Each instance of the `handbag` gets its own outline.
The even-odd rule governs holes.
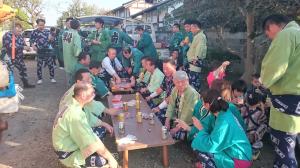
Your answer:
[[[4,97],[0,98],[0,114],[3,113],[13,113],[18,112],[20,103],[21,102],[19,101],[24,99],[24,96],[20,93],[24,90],[17,84],[15,86],[16,93],[15,96],[11,97]]]
[[[1,73],[0,78],[0,88],[4,88],[8,86],[9,84],[9,72],[7,64],[2,61],[0,61],[0,75]]]

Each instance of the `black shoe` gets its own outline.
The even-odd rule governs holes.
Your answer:
[[[25,89],[28,88],[35,88],[35,85],[33,85],[29,84],[27,80],[23,80],[23,86]]]

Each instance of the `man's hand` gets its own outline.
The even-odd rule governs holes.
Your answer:
[[[132,73],[132,68],[130,67],[126,69],[127,72],[130,76]]]
[[[120,84],[121,82],[121,78],[118,76],[116,76],[116,84]]]
[[[150,101],[152,99],[151,96],[149,96],[145,98],[147,99],[145,100]]]
[[[175,135],[180,129],[180,127],[176,127],[170,130],[171,135]]]
[[[200,122],[196,117],[192,117],[193,123],[193,124],[198,130],[202,130],[203,128],[202,124]]]
[[[160,111],[159,107],[156,107],[151,110],[155,113],[161,112]]]
[[[100,44],[102,43],[96,40],[92,40],[92,44]]]
[[[106,122],[102,122],[101,126],[102,125],[112,136],[113,134],[113,127],[107,123]]]
[[[156,91],[156,93],[160,94],[161,93],[163,92],[162,88],[158,88]]]
[[[147,88],[141,88],[140,92],[143,93],[147,92]]]
[[[107,109],[106,112],[108,114],[112,116],[116,116],[118,113],[118,109],[110,108],[111,109]]]
[[[174,121],[178,124],[175,126],[183,129],[186,131],[190,131],[190,126],[183,121],[179,119],[177,119]]]
[[[108,160],[108,164],[110,168],[118,168],[119,166],[117,162],[113,156],[112,158]]]

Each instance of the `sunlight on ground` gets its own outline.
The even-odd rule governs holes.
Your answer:
[[[9,146],[14,147],[22,145],[22,144],[15,142],[10,141],[6,141],[3,143]],[[1,167],[0,166],[0,168],[1,168]]]
[[[29,106],[21,105],[19,111],[22,110],[28,110],[26,111],[30,110],[35,111],[45,112],[46,110],[42,108],[40,108]]]
[[[0,163],[0,168],[13,168],[13,167],[6,165]]]

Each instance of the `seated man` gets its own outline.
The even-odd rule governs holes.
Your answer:
[[[135,82],[135,85],[138,91],[141,88],[146,87],[150,80],[150,76],[151,76],[149,72],[146,69],[146,63],[147,59],[148,59],[150,58],[146,56],[142,58],[141,62],[142,68],[140,69],[140,73],[138,77]]]
[[[128,47],[124,47],[123,50],[121,60],[121,62],[125,69],[128,75],[131,76],[138,77],[140,73],[141,65],[141,61],[144,56],[144,54],[139,50],[135,48]]]
[[[165,117],[166,111],[171,93],[174,86],[173,79],[173,75],[174,75],[176,71],[176,67],[175,63],[172,59],[168,58],[170,59],[165,59],[163,62],[163,69],[165,76],[165,77],[160,88],[159,88],[149,96],[145,99],[148,101],[151,101],[152,99],[161,95],[162,98],[163,96],[163,101],[158,104],[154,104],[155,108],[152,109],[163,125],[165,124]]]
[[[116,110],[112,109],[108,109],[100,102],[94,100],[84,106],[83,111],[85,112],[88,122],[90,126],[100,139],[103,139],[106,134],[106,129],[111,135],[113,132],[113,128],[108,123],[104,122],[101,120],[103,112],[108,114],[111,115],[116,115]],[[76,72],[75,77],[76,83],[87,83],[91,84],[92,80],[89,71],[85,69],[81,69]],[[73,89],[74,91],[74,84],[63,96],[60,101],[59,108],[59,110],[63,110],[66,106],[72,102],[72,99],[74,94]]]
[[[89,53],[85,52],[81,52],[78,57],[78,61],[75,65],[74,67],[74,71],[72,73],[72,84],[76,83],[75,82],[74,77],[76,72],[80,69],[88,69],[90,62],[90,57]]]
[[[169,130],[170,128],[170,132],[174,139],[178,140],[182,140],[186,139],[187,132],[183,130],[183,129],[172,124],[171,120],[173,120],[178,119],[183,121],[189,125],[193,125],[192,119],[194,107],[198,101],[200,96],[198,92],[189,84],[189,79],[185,71],[177,71],[173,76],[173,81],[175,86],[171,94],[166,114],[166,118],[165,125]]]
[[[108,95],[110,93],[104,82],[99,76],[101,69],[101,67],[100,62],[94,61],[92,61],[89,66],[89,70],[91,74],[92,82],[94,86],[96,93],[96,97],[100,97],[102,99]]]
[[[93,88],[91,84],[81,83],[77,83],[74,87],[74,94],[67,106],[60,110],[60,111],[56,117],[53,127],[52,136],[52,140],[55,151],[59,159],[62,164],[68,167],[101,167],[108,162],[109,166],[113,168],[118,168],[118,163],[112,155],[107,149],[98,137],[93,132],[88,122],[86,114],[83,110],[84,106],[92,102],[95,96]],[[89,72],[85,74],[89,77]]]
[[[118,59],[117,57],[116,59],[117,53],[117,52],[115,48],[110,47],[109,49],[108,47],[108,53],[107,51],[108,56],[103,59],[102,63],[102,67],[104,70],[104,76],[106,84],[109,88],[110,84],[109,83],[112,77],[113,78],[116,80],[116,83],[121,83],[121,77],[124,77],[122,73],[123,67]]]
[[[165,75],[156,67],[155,60],[154,60],[151,58],[147,58],[146,61],[146,69],[150,74],[151,75],[150,80],[147,86],[140,89],[140,93],[141,93],[143,97],[147,97],[148,96],[152,93],[154,93],[161,85]]]

